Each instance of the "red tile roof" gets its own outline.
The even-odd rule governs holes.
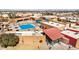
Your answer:
[[[49,29],[45,29],[43,30],[46,35],[52,40],[56,40],[62,37],[62,35],[59,29],[55,28],[51,28]]]

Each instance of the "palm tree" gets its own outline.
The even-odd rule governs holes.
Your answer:
[[[15,14],[17,13],[14,12],[12,12],[8,14],[9,16],[9,18],[15,18]]]

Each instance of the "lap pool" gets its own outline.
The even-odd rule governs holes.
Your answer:
[[[24,30],[31,29],[35,28],[35,25],[33,24],[24,24],[19,26],[20,28],[20,30]]]

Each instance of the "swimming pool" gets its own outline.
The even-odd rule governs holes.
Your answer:
[[[35,26],[34,24],[24,24],[19,26],[20,28],[20,30],[32,29],[36,27]]]

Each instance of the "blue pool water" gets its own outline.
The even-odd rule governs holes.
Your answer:
[[[22,24],[24,25],[20,25],[20,29],[23,30],[34,28],[35,28],[35,25],[33,24]]]

